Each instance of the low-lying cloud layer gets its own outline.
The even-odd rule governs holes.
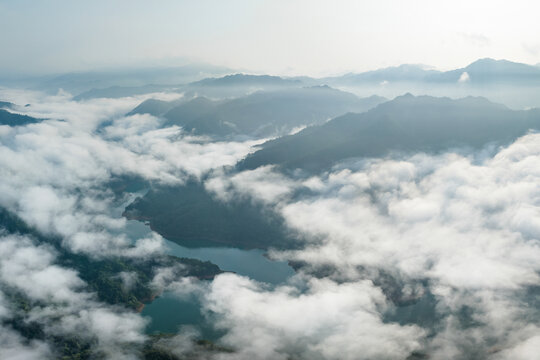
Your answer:
[[[223,358],[259,359],[287,359],[291,356],[310,359],[400,359],[407,357],[412,351],[420,348],[420,341],[425,331],[413,325],[401,326],[390,323],[383,323],[381,313],[389,306],[383,294],[369,279],[340,284],[330,280],[311,278],[307,280],[306,288],[302,291],[293,286],[281,286],[274,289],[268,289],[245,278],[227,274],[218,276],[212,283],[209,294],[206,298],[208,310],[218,314],[216,326],[230,330],[221,341],[239,351]]]
[[[94,341],[96,350],[111,358],[129,358],[131,353],[136,353],[125,345],[142,344],[146,337],[142,334],[146,321],[136,314],[125,309],[111,307],[98,302],[93,293],[88,293],[82,289],[84,283],[73,270],[56,265],[54,251],[46,245],[37,244],[30,238],[11,235],[0,235],[0,316],[3,321],[13,320],[29,324],[36,323],[42,325],[48,336],[77,336]],[[0,327],[2,335],[0,342],[3,350],[0,359],[19,359],[33,358],[40,359],[52,357],[54,353],[48,344],[40,340],[25,341],[9,325]],[[13,300],[18,293],[35,305],[25,312],[15,311],[3,291],[10,293]]]
[[[467,155],[452,153],[385,159],[363,159],[307,179],[283,174],[271,166],[234,174],[221,167],[235,164],[260,142],[216,142],[185,134],[177,127],[161,128],[160,119],[147,115],[123,115],[149,96],[73,102],[67,94],[46,97],[38,93],[2,90],[0,98],[29,106],[17,110],[47,121],[20,127],[0,126],[0,204],[42,233],[59,238],[64,249],[98,258],[116,256],[148,258],[164,252],[163,239],[156,234],[134,240],[125,234],[126,220],[120,217],[121,209],[134,195],[117,196],[109,183],[121,177],[133,177],[157,184],[180,185],[189,177],[202,180],[208,192],[225,202],[248,198],[279,214],[302,246],[296,250],[270,250],[271,258],[290,261],[299,266],[298,273],[285,284],[270,286],[233,273],[221,274],[209,283],[176,278],[175,269],[160,269],[153,279],[153,286],[180,294],[197,294],[209,320],[226,334],[217,342],[234,352],[211,352],[200,356],[219,359],[400,359],[427,354],[432,359],[464,358],[477,359],[533,359],[540,342],[538,303],[540,260],[540,134],[529,134],[504,148]],[[144,330],[147,320],[132,311],[99,302],[75,270],[58,265],[56,249],[29,236],[0,234],[0,335],[1,359],[38,359],[54,357],[54,348],[45,340],[27,341],[9,321],[38,322],[52,335],[86,334],[97,352],[108,358],[136,358],[146,338]],[[193,329],[184,329],[175,337],[162,342],[180,355],[201,351],[190,340],[197,337]],[[14,309],[14,294],[22,294],[34,304],[26,314]],[[118,274],[126,288],[133,285],[133,273]]]
[[[0,126],[0,206],[15,214],[40,233],[60,240],[65,250],[98,258],[110,256],[147,259],[164,253],[162,237],[154,233],[144,238],[133,239],[125,233],[126,220],[120,216],[124,206],[135,195],[125,194],[118,198],[109,182],[122,177],[141,179],[150,182],[169,184],[180,184],[190,177],[199,177],[210,169],[234,164],[251,150],[255,142],[213,143],[209,139],[187,136],[177,127],[161,129],[159,120],[149,115],[124,116],[127,112],[148,97],[169,99],[170,94],[158,94],[124,99],[100,99],[83,102],[72,101],[68,93],[48,97],[38,92],[0,90],[0,98],[19,104],[30,104],[15,110],[45,120],[36,124],[14,127]],[[56,250],[27,236],[2,234],[0,239],[0,316],[3,324],[0,339],[1,348],[0,359],[34,359],[55,358],[56,352],[46,339],[27,341],[11,324],[36,323],[42,326],[48,337],[77,335],[93,344],[94,352],[109,359],[136,358],[145,340],[144,329],[148,320],[129,310],[99,302],[95,294],[85,290],[85,283],[76,271],[58,264]],[[19,295],[30,302],[30,311],[21,314],[15,305]],[[122,282],[127,286],[134,280],[121,272]]]
[[[68,95],[40,97],[34,93],[12,93],[4,91],[0,93],[4,98],[21,103],[32,101],[28,107],[20,108],[27,114],[40,118],[50,119],[37,124],[21,127],[0,126],[0,166],[2,173],[0,184],[0,204],[18,214],[24,220],[44,233],[61,235],[65,242],[75,251],[120,253],[130,243],[124,236],[108,236],[125,225],[125,220],[119,217],[112,218],[106,214],[115,206],[112,195],[103,185],[118,176],[134,176],[159,183],[180,184],[189,177],[198,177],[212,168],[233,164],[248,153],[256,142],[212,143],[208,139],[186,136],[176,127],[161,129],[157,118],[147,115],[123,116],[146,97],[139,97],[119,99],[99,99],[86,102],[73,102]],[[141,242],[144,252],[159,245],[151,245],[152,238]]]
[[[215,177],[205,184],[222,201],[247,195],[270,206],[284,217],[289,227],[306,245],[300,250],[271,252],[273,258],[303,263],[303,272],[318,275],[323,270],[335,283],[325,280],[334,287],[326,306],[315,306],[320,312],[306,329],[325,328],[327,336],[353,343],[369,338],[363,332],[364,321],[356,321],[349,332],[346,321],[339,321],[340,329],[325,324],[325,311],[341,311],[350,316],[355,312],[340,305],[340,287],[351,287],[371,281],[372,292],[379,290],[373,283],[386,290],[384,278],[393,277],[390,300],[400,307],[405,299],[426,306],[424,299],[434,296],[434,316],[439,320],[425,329],[431,335],[418,331],[407,331],[399,326],[373,322],[368,325],[370,334],[382,333],[391,336],[385,327],[394,326],[398,334],[407,338],[409,347],[404,346],[394,358],[404,358],[404,352],[419,348],[410,345],[423,338],[422,351],[436,359],[457,358],[531,358],[531,351],[539,336],[537,302],[540,265],[540,190],[539,186],[540,134],[530,134],[519,139],[509,147],[466,156],[451,153],[435,156],[419,154],[409,158],[364,160],[347,169],[339,169],[321,176],[296,180],[277,173],[270,167],[245,172],[229,177]],[[242,303],[243,311],[235,311],[235,302],[225,295],[216,296],[215,302],[233,303],[221,308],[212,304],[233,327],[242,329],[229,335],[275,329],[263,348],[281,351],[286,338],[295,344],[310,336],[308,330],[295,334],[289,333],[277,323],[290,304],[312,296],[323,297],[327,290],[319,288],[313,293],[283,296],[281,289],[269,293],[246,280],[242,282],[229,280],[227,286],[219,287],[225,280],[220,277],[213,284],[217,294],[236,287],[234,294],[243,293],[242,299],[261,298],[249,305]],[[325,344],[325,358],[393,358],[390,351],[379,354],[359,355],[358,351],[337,343],[334,349],[322,339],[311,338],[314,343]],[[310,305],[297,308],[283,323],[294,328],[296,315],[302,321],[310,318]],[[405,321],[399,309],[392,315],[393,309],[378,306],[374,313]],[[234,321],[250,308],[255,308],[258,321]],[[365,288],[350,298],[357,299],[370,292]],[[313,358],[307,346],[303,355]],[[273,296],[282,298],[272,304]],[[391,344],[400,343],[390,336]],[[370,298],[372,305],[377,303],[376,298]],[[420,313],[413,322],[422,320]],[[233,341],[245,342],[240,336]]]

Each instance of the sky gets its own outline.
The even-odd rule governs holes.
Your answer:
[[[540,23],[537,16],[540,11],[540,2],[525,0],[508,1],[490,0],[465,1],[403,0],[362,1],[350,0],[329,1],[315,0],[204,0],[193,1],[171,0],[150,1],[132,0],[98,0],[87,2],[64,0],[0,0],[0,74],[37,74],[92,70],[104,68],[173,65],[200,62],[225,66],[245,72],[285,75],[329,75],[370,70],[405,63],[430,65],[442,70],[462,67],[479,58],[491,57],[533,64],[540,63]]]

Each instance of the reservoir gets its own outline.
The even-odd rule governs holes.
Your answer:
[[[185,247],[165,239],[166,250],[168,254],[180,257],[192,258],[204,261],[209,261],[219,266],[221,270],[234,272],[260,282],[276,285],[284,282],[294,274],[294,270],[285,262],[273,261],[267,258],[264,251],[259,249],[246,250],[227,247]],[[170,333],[177,332],[179,327],[183,325],[193,325],[199,328],[203,337],[212,340],[220,336],[205,321],[206,319],[201,311],[201,305],[197,297],[181,298],[172,293],[165,292],[151,303],[146,305],[140,315],[148,317],[152,320],[147,328],[147,333]],[[136,220],[129,220],[126,229],[127,235],[134,239],[143,237],[151,232],[149,226]]]

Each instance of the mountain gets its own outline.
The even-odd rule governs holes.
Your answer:
[[[222,77],[215,77],[207,78],[187,84],[152,85],[154,84],[139,86],[113,86],[102,88],[93,88],[83,92],[73,97],[75,101],[86,100],[96,98],[115,98],[139,95],[155,92],[185,92],[188,97],[201,96],[217,97],[217,98],[242,96],[257,90],[273,90],[283,88],[298,87],[303,85],[302,81],[295,79],[284,79],[278,76],[235,74]]]
[[[467,72],[468,78],[467,82],[474,84],[504,83],[518,85],[531,84],[540,85],[540,68],[536,66],[504,60],[497,60],[487,58],[477,60],[466,67],[441,73],[430,75],[426,80],[432,82],[458,82],[463,74]]]
[[[241,169],[253,169],[263,165],[276,164],[288,169],[301,168],[312,171],[322,170],[348,158],[359,157],[381,157],[393,152],[436,152],[462,146],[479,148],[491,142],[504,143],[523,135],[530,129],[540,129],[540,110],[518,111],[510,110],[502,105],[492,103],[483,98],[469,97],[457,100],[424,96],[416,97],[408,94],[396,98],[362,114],[347,114],[321,125],[308,128],[294,135],[276,139],[263,144],[262,149],[250,155],[237,166]]]
[[[303,126],[323,123],[331,118],[351,111],[360,112],[365,111],[384,101],[384,98],[373,96],[369,98],[359,98],[354,95],[325,86],[318,86],[306,88],[297,88],[260,92],[232,100],[218,102],[199,97],[173,108],[163,115],[167,120],[166,125],[177,125],[194,134],[215,136],[246,135],[263,137],[287,134],[296,128]]]
[[[16,126],[20,126],[35,123],[42,121],[41,119],[37,119],[26,115],[22,115],[10,112],[6,110],[0,109],[0,125]]]
[[[165,117],[171,119],[166,121],[165,126],[180,125],[180,126],[191,119],[196,119],[213,111],[216,105],[222,102],[214,101],[204,97],[197,97],[193,98],[183,98],[173,101],[166,101],[154,99],[145,100],[126,115],[143,114],[149,114],[158,117]]]
[[[531,65],[513,62],[506,60],[496,60],[489,58],[484,58],[476,61],[463,68],[443,72],[429,69],[426,66],[405,64],[395,67],[391,67],[360,73],[352,73],[337,77],[325,78],[320,80],[329,84],[350,85],[348,86],[356,85],[379,84],[386,82],[391,83],[397,83],[404,82],[421,84],[422,83],[432,84],[437,83],[457,83],[463,74],[467,73],[468,77],[467,82],[473,84],[500,83],[505,83],[517,85],[528,84],[533,84],[540,85],[540,67],[537,65]]]
[[[94,295],[97,300],[115,306],[119,309],[123,307],[139,312],[145,304],[150,302],[160,293],[151,282],[159,268],[174,269],[176,278],[185,277],[195,277],[201,279],[210,279],[223,272],[218,266],[207,261],[163,255],[143,259],[137,258],[106,256],[99,258],[82,253],[72,253],[61,245],[61,239],[51,235],[44,235],[26,223],[15,214],[0,206],[0,234],[5,235],[9,234],[29,236],[41,247],[55,250],[55,264],[71,271],[76,272],[82,283],[81,289]],[[94,340],[80,334],[76,331],[59,335],[48,334],[46,326],[39,321],[29,319],[23,315],[28,312],[42,309],[44,303],[36,303],[15,288],[3,286],[2,291],[7,298],[15,300],[11,303],[14,316],[6,318],[3,325],[11,327],[21,332],[28,341],[45,340],[52,344],[55,354],[59,354],[53,358],[70,359],[84,359],[97,358],[91,355],[91,344]],[[128,288],[122,280],[122,275],[127,273],[134,275],[134,280]],[[145,345],[152,347],[152,343]]]
[[[144,86],[136,86],[132,87],[122,86],[115,86],[104,88],[94,88],[79,94],[79,95],[73,97],[73,100],[77,101],[86,100],[97,98],[117,98],[140,95],[144,94],[160,92],[167,92],[174,91],[178,89],[178,87],[173,85],[146,85]]]
[[[175,125],[183,127],[185,130],[199,134],[215,134],[218,132],[219,124],[212,123],[213,120],[222,115],[215,110],[219,103],[203,97],[197,97],[173,108],[165,113],[164,116],[167,120],[164,126],[170,126]]]
[[[158,117],[164,114],[173,108],[182,104],[190,100],[183,97],[177,100],[171,101],[166,101],[155,99],[148,99],[144,101],[127,114],[125,115],[144,114],[149,114]]]
[[[209,78],[188,84],[193,87],[208,87],[231,86],[297,86],[301,85],[301,81],[297,80],[289,80],[277,76],[263,75],[234,74],[216,78]]]
[[[150,191],[143,197],[136,200],[126,208],[124,214],[129,219],[148,221],[152,229],[171,241],[187,246],[232,246],[242,248],[266,248],[274,246],[290,246],[282,220],[277,216],[267,211],[261,206],[254,204],[250,199],[239,199],[230,203],[226,203],[217,199],[206,191],[201,183],[192,181],[182,186],[157,188]]]
[[[431,75],[438,74],[439,71],[429,69],[425,66],[421,65],[404,64],[399,66],[386,68],[355,74],[356,73],[351,73],[338,77],[333,77],[322,79],[323,82],[331,83],[338,83],[344,85],[349,85],[359,83],[376,83],[378,84],[386,81],[389,82],[417,82],[422,81]]]
[[[339,77],[325,78],[319,79],[320,83],[325,83],[337,88],[353,92],[360,96],[376,94],[389,98],[393,98],[404,93],[409,92],[416,94],[459,98],[469,96],[479,96],[488,98],[492,101],[502,103],[514,109],[523,109],[540,107],[540,66],[513,62],[506,60],[496,60],[484,57],[464,67],[448,71],[435,71],[421,65],[404,65],[360,73],[347,74]]]
[[[211,76],[219,76],[231,73],[231,69],[204,64],[190,64],[186,65],[173,67],[156,67],[121,69],[85,72],[70,73],[53,76],[49,76],[35,80],[34,87],[39,90],[55,93],[60,89],[67,91],[75,95],[81,94],[92,89],[103,89],[111,87],[139,87],[149,85],[164,85],[177,86],[181,84],[186,84]]]
[[[218,99],[224,99],[238,97],[248,95],[257,91],[271,91],[285,89],[298,88],[306,85],[300,79],[287,79],[276,76],[264,75],[234,74],[222,77],[214,78],[209,78],[188,84],[183,89],[188,96],[203,96]]]

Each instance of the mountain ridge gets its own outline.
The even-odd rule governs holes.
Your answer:
[[[376,157],[385,156],[393,151],[404,152],[427,152],[434,153],[462,146],[478,148],[491,142],[504,143],[524,134],[531,128],[540,129],[540,111],[536,109],[527,111],[515,111],[481,97],[468,97],[460,99],[440,98],[428,96],[416,96],[405,94],[361,114],[350,113],[334,119],[322,125],[308,128],[296,134],[269,141],[261,146],[261,149],[249,155],[237,165],[240,170],[251,169],[270,164],[278,165],[285,170],[299,168],[311,171],[320,171],[342,160],[357,157]]]

